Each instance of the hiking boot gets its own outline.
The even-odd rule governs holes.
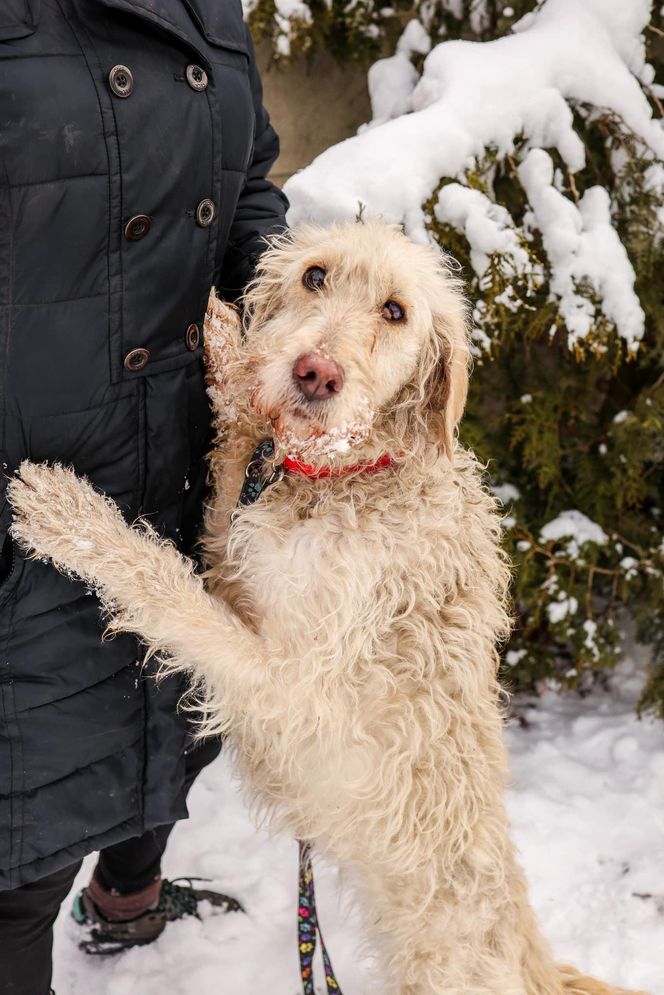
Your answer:
[[[203,879],[179,878],[172,881],[162,879],[158,904],[137,917],[126,921],[110,921],[102,916],[85,888],[75,896],[71,914],[75,921],[89,932],[88,939],[79,942],[79,948],[89,954],[115,954],[134,946],[149,944],[158,938],[168,922],[192,915],[199,918],[198,902],[205,901],[224,912],[245,911],[236,899],[215,891],[193,888],[193,881]]]

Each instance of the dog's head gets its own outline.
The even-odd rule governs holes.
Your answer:
[[[459,282],[452,276],[443,256],[435,248],[412,243],[397,226],[371,222],[328,227],[301,227],[275,239],[260,259],[257,275],[245,297],[247,387],[253,407],[270,422],[280,451],[318,464],[351,462],[383,452],[411,454],[431,445],[451,455],[467,392],[469,358],[466,307]]]

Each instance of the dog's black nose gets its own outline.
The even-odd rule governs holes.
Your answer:
[[[315,352],[310,352],[299,357],[293,367],[293,378],[303,395],[310,400],[327,400],[341,391],[344,383],[344,375],[341,366],[331,358]]]

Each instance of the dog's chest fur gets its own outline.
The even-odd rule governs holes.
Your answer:
[[[329,645],[332,631],[347,631],[360,616],[375,592],[389,555],[386,544],[376,541],[375,529],[371,527],[372,514],[369,509],[359,516],[343,502],[326,501],[306,507],[306,501],[293,500],[292,488],[285,486],[282,493],[268,493],[256,504],[245,509],[236,516],[230,535],[227,569],[235,581],[241,607],[249,609],[257,627],[266,636],[291,643],[291,651],[310,652],[317,643]]]
[[[431,620],[438,607],[462,585],[468,584],[478,558],[470,547],[487,541],[486,505],[476,473],[449,473],[427,486],[413,485],[389,473],[346,481],[315,482],[305,479],[285,479],[270,487],[256,503],[235,513],[224,564],[220,564],[224,590],[231,581],[233,605],[267,638],[274,639],[289,656],[352,653],[354,634],[358,634],[356,652],[368,648],[369,632],[393,655],[392,623],[414,604]],[[460,558],[458,544],[468,547]]]

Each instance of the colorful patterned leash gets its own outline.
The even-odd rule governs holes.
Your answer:
[[[320,942],[328,995],[342,995],[340,987],[335,977],[319,924],[317,915],[310,845],[299,840],[299,893],[298,916],[298,940],[301,975],[304,995],[315,995],[313,972],[313,959],[315,954],[317,938]]]
[[[327,991],[327,995],[343,995],[335,977],[318,922],[310,845],[299,840],[298,943],[301,974],[304,995],[315,995],[313,972],[313,962],[317,940],[320,941]],[[266,439],[259,444],[254,451],[245,472],[245,477],[237,507],[245,507],[254,503],[266,488],[281,478],[282,472],[279,468],[270,474],[266,473],[266,465],[274,456],[274,440]]]

